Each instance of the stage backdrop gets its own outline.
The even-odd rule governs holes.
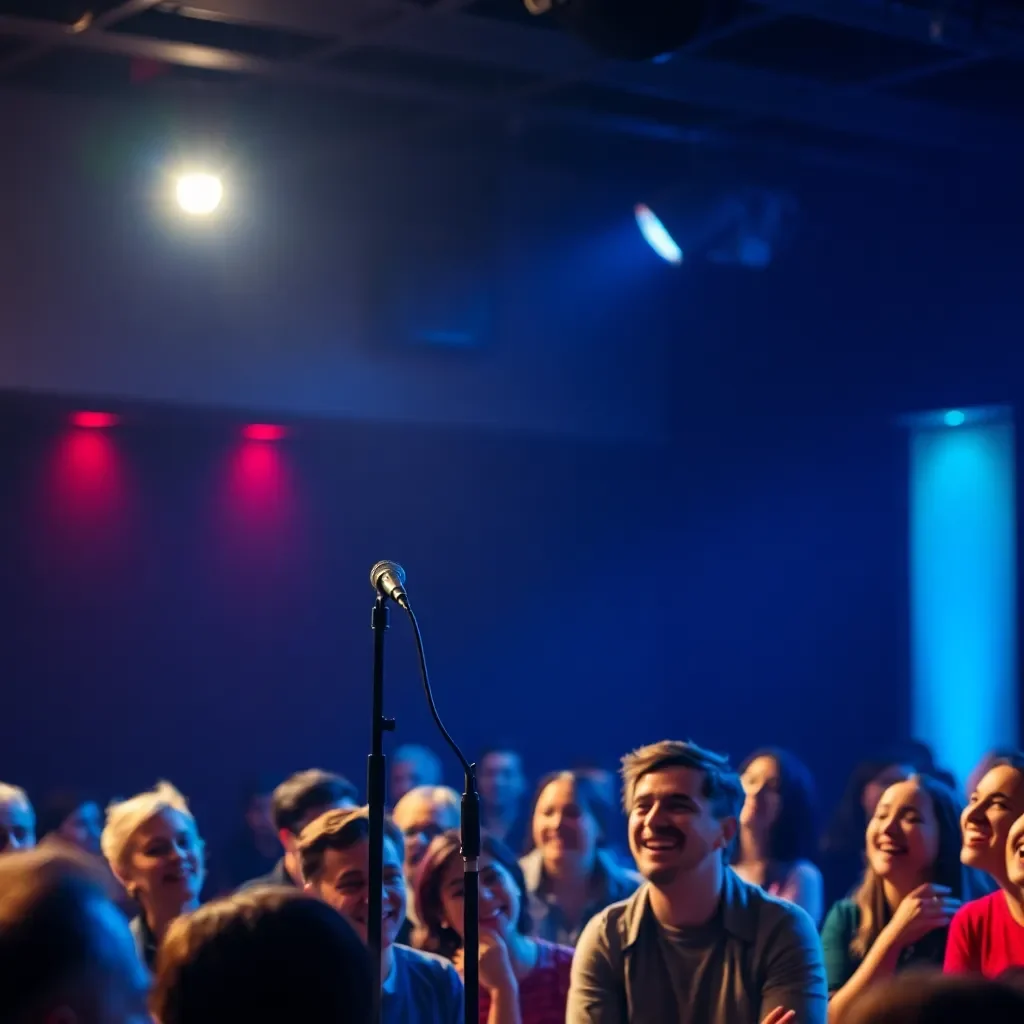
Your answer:
[[[277,444],[244,440],[237,422],[141,408],[110,431],[70,429],[58,411],[7,403],[0,449],[0,587],[5,683],[3,776],[40,791],[68,783],[121,794],[169,777],[194,799],[207,832],[223,833],[244,779],[264,771],[285,773],[315,764],[339,769],[362,783],[369,736],[371,646],[369,567],[382,556],[402,561],[423,627],[439,708],[470,756],[496,741],[521,748],[533,773],[585,760],[611,764],[629,747],[668,736],[693,738],[739,756],[762,742],[791,746],[809,760],[830,792],[857,753],[898,736],[906,724],[905,454],[900,435],[887,425],[845,424],[798,432],[733,420],[661,448],[410,427],[347,424],[307,425]],[[419,686],[408,625],[395,614],[389,638],[387,710],[399,720],[395,740],[436,742]],[[446,756],[449,780],[458,782],[455,762]]]

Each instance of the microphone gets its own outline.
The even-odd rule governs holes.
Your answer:
[[[404,587],[406,576],[405,570],[395,562],[383,560],[375,564],[370,572],[370,582],[372,587],[385,598],[393,601],[403,608],[408,609],[408,600]]]

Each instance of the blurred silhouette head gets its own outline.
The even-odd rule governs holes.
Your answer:
[[[369,1024],[372,1011],[370,962],[367,949],[343,917],[321,900],[294,889],[262,888],[215,901],[173,922],[160,949],[152,1008],[160,1024],[225,1024],[230,1021],[248,1024],[281,1024],[286,1021],[326,1024]]]
[[[59,1021],[80,1024],[149,1024],[148,1008],[149,974],[141,962],[126,919],[109,897],[102,868],[77,851],[54,846],[12,853],[0,860],[0,1020],[4,1024]]]
[[[990,1024],[1014,1024],[1024,1019],[1024,994],[1009,984],[981,979],[922,972],[908,971],[868,989],[865,995],[853,1005],[844,1020],[845,1024],[963,1024],[974,1021]]]
[[[0,853],[35,847],[36,838],[36,819],[33,807],[25,791],[19,787],[0,782]]]
[[[439,786],[442,782],[442,769],[440,760],[435,753],[428,748],[420,745],[408,744],[399,747],[392,756],[388,797],[392,806],[396,805],[407,793],[416,788],[426,786]]]

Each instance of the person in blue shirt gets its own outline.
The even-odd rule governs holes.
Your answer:
[[[462,982],[452,963],[440,957],[416,950],[395,941],[406,918],[407,892],[403,868],[404,846],[402,832],[386,817],[383,850],[383,903],[381,976],[383,980],[382,1017],[387,1024],[464,1024],[464,999]],[[299,840],[299,856],[306,887],[341,913],[366,943],[369,906],[369,809],[330,810],[302,830]]]

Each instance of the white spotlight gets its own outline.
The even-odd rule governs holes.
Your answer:
[[[213,175],[202,173],[187,173],[178,178],[176,191],[178,203],[183,211],[194,216],[206,216],[214,212],[220,204],[223,196],[223,187],[219,178]]]

